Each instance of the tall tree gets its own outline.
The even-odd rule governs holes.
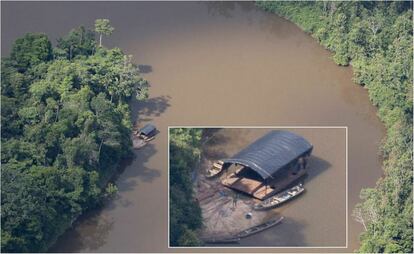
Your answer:
[[[114,30],[114,29],[110,24],[110,20],[108,19],[98,19],[96,20],[95,21],[95,30],[99,35],[99,47],[102,47],[102,36],[104,35],[108,36],[111,35]]]

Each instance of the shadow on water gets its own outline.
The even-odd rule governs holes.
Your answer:
[[[267,230],[262,233],[256,234],[245,238],[241,240],[238,246],[252,246],[271,247],[294,246],[307,246],[304,235],[304,230],[307,224],[304,222],[294,220],[286,216],[283,221],[279,224]]]
[[[210,161],[214,161],[229,157],[227,153],[226,152],[222,150],[208,149],[204,149],[203,151],[203,155],[205,159]]]
[[[293,205],[298,201],[304,197],[300,196],[278,208],[277,209],[277,216],[285,216],[285,218],[281,224],[259,233],[242,239],[239,244],[233,245],[226,245],[220,244],[207,246],[212,246],[221,247],[226,246],[239,247],[237,246],[252,247],[258,246],[265,247],[282,247],[307,246],[309,245],[305,240],[304,234],[307,223],[304,221],[295,220],[285,215],[284,212],[287,208]],[[327,161],[321,158],[314,156],[310,157],[308,167],[308,174],[292,183],[292,186],[302,181],[309,182],[317,178],[321,174],[330,168],[331,164]],[[219,158],[217,156],[213,158]],[[274,214],[271,215],[273,218]]]
[[[153,69],[151,65],[138,65],[139,72],[145,74],[149,73],[153,71]]]
[[[159,170],[152,169],[145,166],[146,162],[157,152],[153,144],[149,143],[144,147],[134,153],[134,157],[122,162],[116,174],[112,177],[111,182],[116,182],[118,188],[118,194],[112,199],[105,202],[103,206],[97,208],[85,213],[78,218],[72,227],[64,233],[50,250],[50,252],[59,252],[62,248],[67,252],[77,252],[83,250],[93,251],[105,244],[109,233],[113,227],[114,222],[113,218],[102,213],[103,209],[106,212],[113,210],[119,206],[128,207],[135,202],[125,198],[119,193],[133,190],[139,183],[139,181],[150,182],[161,175]]]
[[[85,213],[80,216],[70,229],[66,231],[48,251],[48,252],[52,253],[56,252],[60,252],[63,246],[66,252],[79,252],[79,250],[83,250],[92,251],[99,249],[98,248],[106,243],[108,234],[112,230],[115,221],[111,218],[106,217],[101,215],[102,209],[96,209]]]
[[[155,178],[160,176],[159,170],[152,169],[145,166],[145,165],[153,155],[157,153],[154,144],[149,143],[140,149],[135,151],[133,157],[123,161],[117,173],[112,179],[112,182],[116,180],[119,192],[128,191],[133,189],[137,184],[137,180],[145,182],[152,182]],[[132,170],[125,170],[130,169]]]
[[[243,12],[247,12],[253,10],[254,8],[254,4],[250,2],[246,2],[224,1],[208,1],[206,2],[202,2],[203,5],[204,3],[207,7],[208,14],[212,16],[221,16],[227,18],[227,19],[232,18],[236,7],[239,7]]]
[[[308,163],[307,175],[305,179],[305,183],[308,182],[312,181],[315,178],[324,172],[331,167],[331,164],[327,161],[321,158],[315,156],[311,156]]]
[[[299,178],[290,184],[289,187],[291,187],[302,182],[305,184],[312,181],[313,180],[321,174],[331,167],[331,164],[327,161],[321,158],[312,155],[308,161],[307,172],[305,175]],[[300,197],[296,198],[300,200]]]
[[[229,157],[229,155],[223,145],[230,141],[229,137],[219,132],[216,132],[208,139],[204,141],[202,152],[205,159],[210,160],[217,160]]]
[[[271,247],[280,247],[303,246],[307,246],[304,235],[304,230],[307,223],[294,220],[286,216],[281,223],[260,233],[249,236],[245,238],[242,238],[238,244],[207,244],[206,247]]]
[[[153,143],[149,143],[139,150],[134,150],[134,155],[122,161],[110,182],[116,182],[118,189],[118,194],[112,199],[105,202],[103,206],[97,208],[83,214],[76,220],[71,228],[65,232],[49,250],[51,252],[61,252],[62,248],[66,252],[79,252],[80,250],[93,251],[98,249],[106,243],[109,232],[113,229],[114,219],[107,215],[102,213],[103,211],[108,212],[120,206],[125,207],[131,206],[134,203],[119,194],[122,192],[132,191],[140,182],[151,182],[156,178],[162,176],[158,169],[153,169],[145,166],[150,159],[157,151]],[[150,120],[154,117],[161,115],[170,105],[168,102],[170,98],[169,96],[158,96],[160,97],[151,98],[144,101],[139,101],[134,98],[130,102],[131,112],[131,120],[134,122],[139,120],[142,121]]]
[[[167,95],[168,96],[160,96],[151,98],[141,101],[139,101],[135,98],[132,99],[130,103],[131,109],[131,114],[132,122],[134,123],[139,120],[142,121],[148,120],[152,120],[153,117],[157,117],[161,115],[170,105],[169,101],[170,101],[171,97]]]

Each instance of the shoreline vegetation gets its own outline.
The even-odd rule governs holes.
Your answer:
[[[388,131],[380,148],[383,159],[383,166],[384,176],[378,180],[375,188],[363,189],[360,194],[362,202],[353,209],[353,216],[355,220],[362,224],[365,230],[360,236],[360,245],[359,252],[378,253],[413,253],[413,229],[412,210],[413,200],[412,185],[413,181],[412,166],[412,122],[412,92],[413,74],[412,61],[413,57],[412,38],[412,2],[407,1],[397,2],[333,2],[328,1],[314,2],[277,2],[257,1],[256,6],[290,20],[312,36],[322,45],[333,52],[333,60],[339,65],[345,66],[351,64],[353,68],[355,82],[365,87],[368,91],[370,100],[378,109],[378,115]]]
[[[170,188],[170,196],[169,200],[170,204],[170,246],[200,246],[201,242],[197,235],[197,230],[201,228],[202,224],[202,220],[201,209],[197,201],[194,196],[193,184],[191,179],[194,167],[197,167],[201,154],[202,134],[202,129],[194,128],[174,128],[170,130],[170,142],[169,146],[170,160],[170,178],[169,182]]]
[[[114,29],[108,19],[98,19],[95,23],[95,31],[99,36],[99,45],[95,38],[95,33],[81,26],[70,31],[65,37],[58,39],[55,48],[45,34],[29,33],[15,41],[9,57],[2,58],[1,103],[2,140],[1,159],[2,166],[1,175],[2,192],[1,209],[1,252],[45,252],[65,230],[69,228],[79,215],[102,204],[105,199],[111,197],[117,190],[116,186],[109,182],[110,176],[114,174],[121,160],[132,155],[130,134],[132,127],[128,102],[134,95],[140,100],[147,97],[147,82],[141,78],[137,66],[132,63],[131,56],[125,55],[120,48],[109,49],[102,46],[103,36],[109,36]]]

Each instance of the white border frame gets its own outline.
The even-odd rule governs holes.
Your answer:
[[[348,236],[349,219],[348,208],[348,126],[168,126],[168,153],[167,157],[168,163],[168,168],[167,172],[168,176],[168,184],[167,188],[168,194],[168,226],[167,231],[168,249],[347,249],[349,237]],[[222,128],[245,129],[243,128],[252,129],[295,129],[293,128],[302,129],[345,129],[346,137],[346,145],[345,154],[346,158],[345,162],[346,172],[346,192],[345,190],[346,198],[346,246],[242,246],[238,247],[230,246],[211,246],[207,247],[203,246],[171,246],[170,243],[170,129],[174,128],[201,128],[199,129],[208,128]]]

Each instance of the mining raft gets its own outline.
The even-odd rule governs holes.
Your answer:
[[[158,133],[158,131],[154,125],[150,123],[148,124],[146,124],[143,128],[135,130],[133,133],[133,148],[136,149],[142,148],[144,146],[149,142],[154,139],[155,139],[155,137]]]
[[[221,184],[231,189],[251,196],[264,202],[254,208],[260,210],[275,207],[299,195],[305,191],[302,183],[297,184],[307,173],[307,169],[308,159],[312,153],[313,147],[306,139],[292,132],[280,130],[274,130],[260,138],[230,158],[222,159],[213,164],[212,170],[208,176],[215,175],[226,172],[225,176],[221,179]]]
[[[251,207],[254,210],[264,210],[276,207],[302,194],[305,191],[302,180],[307,173],[307,162],[313,150],[313,145],[302,137],[289,131],[276,130],[270,132],[257,140],[230,158],[222,159],[215,162],[206,172],[206,178],[212,178],[224,174],[221,178],[221,184],[237,192],[241,192],[260,201]],[[217,237],[209,239],[204,239],[204,243],[234,243],[239,241],[240,239],[262,231],[279,224],[283,220],[283,216],[246,229],[230,237],[225,238],[221,237]]]

